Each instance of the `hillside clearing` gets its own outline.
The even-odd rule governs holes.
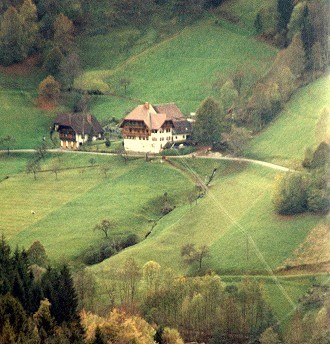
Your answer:
[[[300,164],[304,156],[305,149],[317,143],[315,136],[315,126],[322,109],[329,106],[330,102],[330,93],[328,92],[330,80],[330,75],[327,75],[300,89],[286,105],[286,107],[270,125],[254,138],[246,151],[248,157],[271,162],[290,167]]]

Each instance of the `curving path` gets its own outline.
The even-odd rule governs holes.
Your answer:
[[[237,161],[242,162],[246,162],[256,164],[276,170],[285,172],[292,171],[296,171],[283,166],[259,160],[245,158],[225,156],[221,156],[216,153],[210,153],[206,155],[198,155],[194,154],[173,156],[169,156],[168,159],[197,158],[221,160]],[[105,155],[112,156],[119,155],[119,153],[96,152],[80,151],[69,151],[58,149],[50,149],[46,151],[52,153],[75,154],[80,154],[101,155]],[[32,153],[36,151],[33,149],[16,149],[14,150],[10,150],[10,152],[25,153]],[[131,154],[133,155],[128,154],[128,156],[136,156],[145,157],[145,154]],[[0,150],[0,152],[6,153],[6,150]]]

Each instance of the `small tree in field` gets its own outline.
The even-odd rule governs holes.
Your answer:
[[[110,220],[105,219],[101,221],[102,222],[94,226],[94,231],[100,231],[104,233],[106,239],[107,237],[108,239],[108,235],[110,230],[113,226],[113,225],[110,221]]]
[[[34,177],[34,180],[38,179],[37,178],[37,172],[39,172],[41,167],[40,166],[40,159],[38,158],[34,158],[29,161],[28,162],[26,167],[26,171],[29,175],[29,173],[33,173]]]
[[[55,174],[55,178],[57,181],[59,170],[60,172],[60,165],[58,161],[54,161],[51,167],[51,171]]]
[[[196,250],[195,244],[189,243],[186,244],[181,247],[181,255],[185,261],[189,264],[191,264],[194,262],[198,262],[199,266],[199,269],[201,269],[204,258],[209,257],[209,248],[207,245],[203,245],[199,246]]]
[[[126,95],[127,89],[127,87],[131,84],[131,80],[129,78],[125,77],[121,78],[119,81],[120,85],[124,87],[124,91]]]
[[[6,148],[8,156],[9,154],[10,148],[15,145],[16,141],[16,140],[13,136],[7,135],[8,136],[0,137],[0,146],[2,146]]]

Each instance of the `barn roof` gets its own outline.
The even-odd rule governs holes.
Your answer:
[[[90,114],[76,113],[59,113],[54,121],[54,125],[70,127],[77,133],[80,134],[84,133],[89,135],[92,133],[95,135],[97,135],[104,132],[103,128],[94,116]]]

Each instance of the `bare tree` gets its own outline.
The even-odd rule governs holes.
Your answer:
[[[104,174],[104,178],[107,178],[107,173],[109,172],[110,168],[108,165],[101,165],[100,168],[101,173]]]
[[[96,231],[100,231],[104,233],[106,238],[108,238],[108,235],[110,230],[113,226],[112,222],[110,222],[110,220],[105,219],[101,221],[102,222],[94,226],[93,230]]]
[[[120,85],[124,87],[124,91],[126,95],[127,89],[127,87],[131,84],[131,80],[129,78],[125,77],[121,78],[119,81]]]
[[[36,175],[38,174],[36,173],[40,171],[40,159],[39,157],[35,158],[35,157],[29,161],[28,162],[26,168],[26,173],[33,173],[34,177],[34,181],[35,180],[37,179]]]
[[[55,178],[57,181],[58,173],[60,170],[60,166],[58,161],[54,161],[51,167],[51,171],[55,174]]]
[[[10,148],[15,145],[16,141],[15,137],[8,135],[7,136],[1,137],[0,138],[0,146],[6,147],[7,153],[9,156]]]

